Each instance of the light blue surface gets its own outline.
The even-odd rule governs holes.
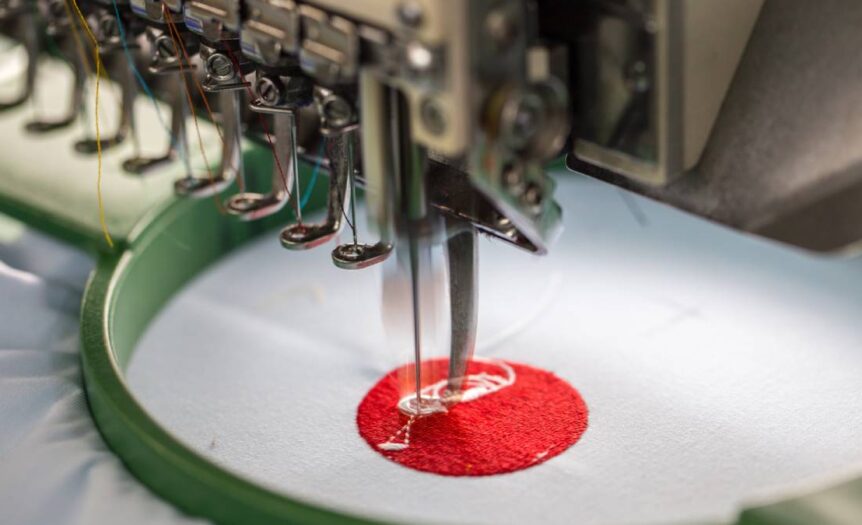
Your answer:
[[[327,248],[301,254],[284,252],[269,235],[214,268],[181,293],[149,330],[131,366],[131,385],[155,416],[191,445],[226,466],[276,488],[328,506],[370,515],[439,521],[648,522],[727,518],[748,498],[769,497],[862,469],[859,378],[862,374],[862,260],[822,259],[730,232],[593,181],[569,177],[560,184],[568,231],[548,259],[535,259],[497,243],[482,242],[482,292],[479,352],[531,363],[554,371],[578,387],[591,408],[591,426],[579,445],[540,467],[509,476],[476,480],[456,480],[415,473],[382,460],[357,437],[352,426],[355,405],[370,385],[399,359],[380,350],[379,272],[343,272],[330,266]],[[190,522],[137,483],[103,444],[91,422],[80,385],[77,349],[77,305],[92,262],[86,255],[25,229],[12,227],[0,232],[0,507],[0,524],[84,523],[177,524]],[[417,493],[405,493],[404,486],[421,487]]]
[[[480,304],[478,354],[526,362],[552,371],[578,387],[590,409],[590,427],[576,446],[540,466],[508,475],[474,479],[454,479],[412,471],[384,460],[359,437],[355,427],[355,406],[377,379],[404,360],[408,351],[389,352],[380,310],[381,268],[347,272],[331,266],[331,245],[306,252],[285,252],[273,233],[240,250],[191,283],[159,315],[141,341],[129,369],[129,386],[155,418],[203,455],[243,475],[295,497],[343,511],[410,522],[531,523],[653,523],[732,520],[739,506],[851,473],[862,474],[862,328],[862,261],[820,258],[733,232],[589,179],[566,174],[559,178],[558,198],[563,207],[566,231],[549,256],[539,259],[497,242],[482,240],[480,252]]]
[[[0,215],[0,389],[0,523],[20,525],[63,525],[67,524],[112,525],[119,523],[135,525],[181,525],[194,523],[154,496],[131,476],[118,459],[107,449],[90,417],[82,387],[78,351],[79,306],[85,283],[93,264],[88,255],[25,228]]]

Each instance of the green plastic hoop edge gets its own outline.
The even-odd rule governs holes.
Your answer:
[[[86,288],[82,309],[81,326],[83,375],[89,406],[101,435],[130,471],[154,492],[189,514],[228,524],[269,523],[327,524],[332,523],[373,523],[364,519],[324,509],[266,489],[207,460],[179,441],[157,423],[135,399],[124,381],[123,370],[134,350],[134,345],[151,320],[176,291],[207,266],[238,246],[286,220],[289,212],[279,214],[264,221],[244,223],[219,215],[210,200],[174,202],[131,235],[124,251],[101,253]],[[310,202],[310,209],[321,205],[325,191],[320,184]]]

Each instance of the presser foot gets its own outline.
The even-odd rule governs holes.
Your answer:
[[[99,148],[103,151],[113,148],[123,143],[126,137],[124,132],[97,142],[95,139],[89,138],[79,140],[75,142],[74,147],[75,151],[84,154],[94,154],[98,152]]]
[[[282,230],[280,237],[280,242],[284,248],[292,250],[308,250],[324,244],[334,238],[340,230],[340,225],[338,226],[328,224],[318,225],[296,224]]]
[[[36,120],[25,123],[25,130],[30,133],[37,134],[42,134],[47,133],[65,128],[69,126],[75,122],[77,115],[73,114],[74,115],[53,121]]]
[[[339,268],[348,270],[361,269],[368,267],[386,260],[389,256],[392,250],[392,245],[380,242],[373,245],[365,244],[345,244],[337,246],[332,252],[331,256],[334,264]]]
[[[424,417],[448,412],[447,404],[440,399],[422,396],[418,397],[411,395],[400,400],[397,406],[398,410],[403,414],[409,417]]]
[[[173,152],[172,152],[160,157],[133,157],[126,160],[122,163],[122,167],[126,172],[137,175],[143,175],[150,171],[170,162],[174,160],[175,156]]]
[[[228,213],[235,216],[244,221],[250,221],[259,219],[276,213],[284,207],[287,201],[284,195],[265,194],[246,192],[233,195],[225,202],[226,208]]]
[[[178,63],[174,62],[169,64],[153,63],[150,64],[147,69],[150,74],[157,75],[179,74],[186,70],[193,71],[195,68],[194,64],[187,66],[180,67]]]
[[[17,98],[11,101],[5,102],[0,102],[0,112],[3,112],[11,110],[21,106],[29,99],[29,93],[24,93]]]
[[[212,178],[186,177],[175,181],[174,186],[175,193],[183,197],[200,198],[207,198],[219,194],[229,187],[234,181],[234,177],[227,177],[220,175]]]
[[[243,91],[252,85],[250,83],[242,80],[231,82],[219,82],[208,79],[205,79],[201,84],[202,89],[206,92],[211,93],[215,93],[235,91]]]

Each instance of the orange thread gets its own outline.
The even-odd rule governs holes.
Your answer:
[[[210,119],[218,132],[223,148],[225,144],[223,132],[217,121],[211,108],[205,93],[197,77],[193,76],[193,81],[200,96]],[[163,4],[163,9],[165,13],[168,24],[173,30],[176,36],[174,40],[176,45],[178,41],[180,49],[187,63],[190,67],[191,59],[176,27],[169,9]],[[238,177],[238,185],[241,192],[245,191],[245,182],[242,177]],[[242,152],[241,139],[238,142],[240,161],[242,163]],[[237,124],[241,129],[241,122]]]
[[[266,120],[261,113],[257,112],[258,119],[264,132],[264,135],[269,145],[274,160],[289,200],[291,196],[291,191],[288,187],[288,182],[282,165],[276,151],[275,145],[272,139]],[[228,47],[226,50],[237,71],[240,71],[240,66],[237,59],[231,50]],[[248,84],[244,84],[250,100],[253,100],[255,96]],[[291,152],[293,156],[297,152]],[[299,174],[294,174],[295,178]]]
[[[176,27],[169,9],[163,3],[163,8],[166,20],[169,26],[174,32],[177,37],[172,36],[175,44],[182,53],[188,65],[191,65],[191,59]],[[195,76],[193,80],[202,100],[209,117],[215,126],[223,143],[224,141],[223,133],[214,116],[214,114],[209,104],[205,93],[200,83]]]
[[[97,39],[90,29],[85,18],[78,5],[76,0],[70,0],[85,32],[92,44],[94,57],[95,69],[94,120],[95,118],[95,138],[97,149],[97,197],[100,226],[105,239],[109,247],[113,248],[114,244],[108,229],[104,204],[102,196],[102,176],[103,172],[101,134],[99,116],[100,96],[100,79],[102,71],[102,63],[100,57],[100,48]],[[68,4],[65,4],[68,12]],[[71,21],[74,28],[74,20]]]
[[[177,56],[180,73],[183,82],[184,88],[196,131],[200,151],[203,158],[210,182],[214,184],[214,176],[207,156],[202,137],[197,116],[195,111],[190,89],[184,67],[182,57]],[[173,21],[169,10],[164,3],[162,7],[168,23],[169,34],[174,44],[175,50],[179,50],[182,43],[182,39]],[[214,200],[218,210],[222,214],[226,213],[219,198],[214,195]],[[190,67],[188,60],[186,64]],[[217,128],[217,124],[213,122]]]

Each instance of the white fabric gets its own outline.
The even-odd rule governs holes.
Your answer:
[[[138,397],[167,428],[214,461],[277,490],[320,505],[368,516],[408,521],[492,523],[639,523],[730,519],[739,505],[751,498],[778,494],[809,479],[862,471],[862,329],[862,261],[821,259],[740,235],[598,183],[568,175],[559,179],[567,232],[550,255],[542,260],[486,240],[481,245],[479,354],[506,358],[549,369],[578,387],[590,409],[590,425],[580,442],[567,452],[535,468],[503,476],[454,479],[416,472],[384,460],[357,435],[354,418],[361,396],[399,360],[383,349],[384,334],[379,311],[381,269],[347,272],[332,267],[327,247],[304,253],[286,253],[271,234],[219,264],[180,293],[150,327],[131,363],[128,381]]]
[[[184,517],[134,479],[105,445],[91,420],[82,388],[78,349],[79,305],[87,275],[92,267],[92,260],[82,253],[30,231],[0,215],[0,523],[20,525],[116,525],[180,525],[202,522]]]

